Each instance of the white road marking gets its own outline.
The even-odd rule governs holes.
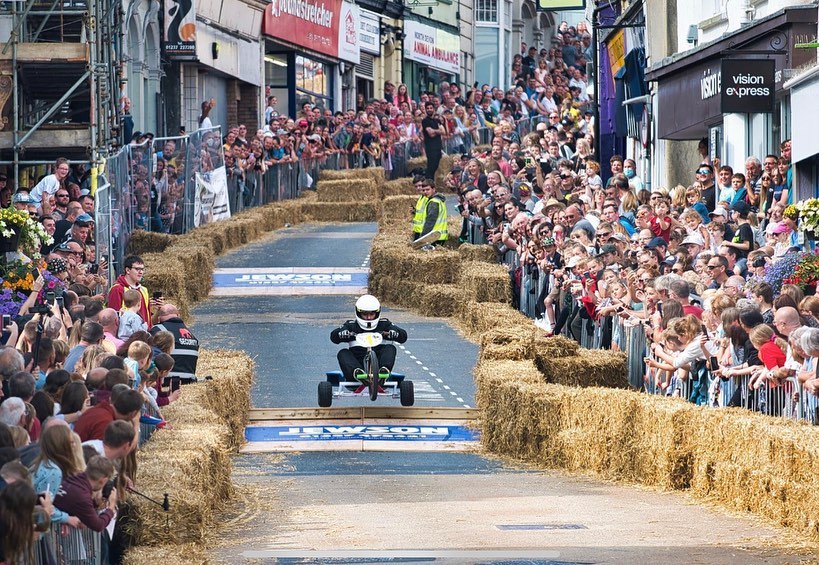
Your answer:
[[[436,373],[430,371],[430,373],[429,371],[430,376],[435,377],[437,377]]]
[[[457,396],[457,393],[453,391],[449,391],[451,395],[456,396]]]
[[[463,403],[464,402],[462,398],[458,397],[457,396],[456,401]]]
[[[443,385],[443,388],[446,390],[450,390],[450,387],[447,385]]]
[[[414,360],[417,360],[417,357],[413,355],[410,355],[410,358]]]
[[[422,369],[426,371],[429,371],[428,367],[424,366],[422,366]]]

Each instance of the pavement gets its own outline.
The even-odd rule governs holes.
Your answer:
[[[258,450],[234,457],[234,478],[240,498],[219,518],[220,528],[208,542],[214,563],[469,563],[522,564],[599,563],[796,563],[812,555],[810,548],[787,549],[788,533],[750,518],[704,507],[681,493],[664,493],[516,465],[479,452],[424,451],[422,438],[392,438],[390,452],[332,446],[313,452],[297,441],[282,452],[262,445],[272,433],[292,433],[336,431],[352,422],[306,421],[253,423],[266,429],[248,430],[249,446]],[[283,230],[217,259],[218,292],[195,308],[193,330],[204,347],[244,349],[257,360],[257,374],[251,395],[254,408],[317,407],[317,386],[326,371],[337,369],[336,347],[329,342],[329,330],[352,317],[359,281],[326,278],[327,273],[367,269],[374,224],[307,224]],[[463,339],[445,320],[420,317],[405,310],[384,308],[384,315],[409,331],[410,339],[399,351],[396,367],[416,383],[416,407],[474,407],[475,391],[471,371],[477,360],[478,346]],[[344,398],[334,400],[334,406],[399,405],[397,399]],[[431,426],[437,422],[417,420],[378,430],[406,432],[409,426]]]

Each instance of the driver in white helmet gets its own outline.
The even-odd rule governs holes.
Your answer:
[[[358,299],[355,306],[355,319],[346,321],[342,326],[331,331],[330,338],[334,344],[349,343],[349,348],[339,350],[337,357],[343,375],[347,381],[365,380],[364,361],[367,352],[365,348],[355,345],[355,338],[357,333],[372,332],[381,334],[384,339],[401,343],[407,342],[407,332],[385,318],[381,318],[381,307],[378,299],[371,295],[365,294]],[[380,363],[379,378],[384,380],[389,377],[393,368],[396,356],[396,347],[392,344],[383,343],[373,348]]]

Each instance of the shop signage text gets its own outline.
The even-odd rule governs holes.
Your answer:
[[[701,80],[701,100],[706,100],[719,94],[721,90],[721,72],[711,73],[710,68]]]
[[[307,49],[357,64],[361,60],[358,39],[359,15],[358,6],[339,0],[274,0],[265,8],[262,31],[265,35],[301,46]]]
[[[196,10],[193,0],[164,0],[164,51],[170,58],[196,58]]]
[[[374,55],[379,56],[381,52],[380,29],[380,18],[377,14],[364,10],[360,10],[359,41],[361,51],[367,53]]]
[[[725,79],[722,89],[721,103],[722,107],[722,113],[769,113],[773,111],[774,105],[775,76],[775,64],[773,60],[723,60],[721,72]]]
[[[453,34],[407,19],[404,23],[405,38],[404,43],[406,58],[455,75],[460,74],[460,38]]]

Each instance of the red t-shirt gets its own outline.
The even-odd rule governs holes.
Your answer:
[[[670,217],[666,217],[669,219],[669,224],[668,228],[664,230],[661,228],[659,218],[656,216],[652,216],[649,221],[651,230],[654,235],[663,239],[667,243],[669,242],[671,229]]]
[[[766,369],[771,369],[784,366],[787,357],[777,344],[769,341],[761,346],[758,351],[758,357],[763,363]]]

